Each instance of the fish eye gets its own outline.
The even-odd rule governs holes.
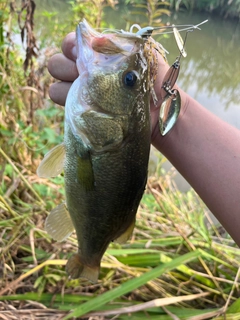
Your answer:
[[[134,71],[127,71],[123,76],[123,82],[126,86],[131,87],[133,87],[135,84],[138,78],[137,75],[138,74]]]

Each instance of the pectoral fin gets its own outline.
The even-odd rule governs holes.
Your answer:
[[[132,235],[135,225],[135,219],[134,219],[130,226],[128,228],[124,233],[114,240],[114,242],[116,242],[120,244],[127,242],[127,240],[129,240]]]
[[[37,175],[42,178],[46,178],[55,177],[63,171],[63,168],[65,156],[65,148],[63,143],[59,145],[58,145],[48,152],[44,157],[39,166],[37,170]]]
[[[82,159],[84,158],[78,157],[77,177],[79,183],[84,187],[86,191],[89,191],[94,189],[94,174],[91,161],[90,158]]]
[[[69,237],[74,230],[74,226],[73,226],[71,218],[65,204],[63,203],[62,203],[52,210],[50,214],[47,218],[45,224],[45,229],[50,236],[55,240],[60,242],[64,240]]]

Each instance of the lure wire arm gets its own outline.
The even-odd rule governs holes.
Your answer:
[[[175,61],[169,69],[164,78],[162,87],[166,93],[165,92],[165,96],[163,91],[161,92],[163,97],[165,97],[167,93],[168,94],[175,94],[175,90],[173,91],[172,89],[176,82],[177,81],[180,70],[180,60],[183,55],[185,52],[184,48],[186,43],[188,32],[192,31],[193,30],[188,30],[185,36],[184,42],[181,38],[182,47],[183,48],[179,47],[180,55],[177,57]]]
[[[173,88],[178,78],[180,70],[180,60],[182,56],[186,57],[185,46],[187,38],[188,32],[193,30],[188,30],[183,41],[177,29],[174,33],[176,40],[180,53],[173,64],[168,70],[164,78],[162,87],[160,93],[163,98],[163,101],[160,107],[159,116],[159,126],[160,132],[163,136],[169,132],[175,124],[179,115],[181,107],[181,98],[178,90]]]
[[[149,26],[142,28],[139,25],[135,24],[131,26],[130,32],[132,32],[132,31],[134,27],[138,28],[138,30],[136,33],[136,34],[141,36],[143,39],[147,39],[157,30],[161,30],[177,28],[179,32],[186,31],[192,31],[195,29],[202,30],[198,27],[205,23],[209,21],[207,20],[205,20],[196,25],[190,24],[177,25],[173,25],[157,27],[153,27]],[[173,29],[172,31],[164,32],[162,34],[174,33]]]

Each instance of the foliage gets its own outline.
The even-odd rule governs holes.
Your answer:
[[[137,16],[144,16],[147,20],[145,24],[141,22],[141,26],[158,26],[158,27],[163,25],[161,18],[164,15],[170,15],[170,11],[165,8],[169,6],[169,4],[167,1],[163,1],[159,2],[158,0],[147,0],[140,3],[134,4],[133,6],[136,10],[132,10],[132,14],[136,17]],[[135,18],[134,21],[131,21],[132,24],[137,22]]]
[[[22,12],[22,20],[26,13],[17,1],[12,9],[0,0],[0,74],[0,140],[0,243],[0,299],[1,317],[9,319],[53,319],[74,316],[85,315],[108,319],[117,315],[117,319],[127,319],[131,313],[131,319],[172,319],[173,315],[181,319],[199,319],[203,315],[205,319],[217,316],[218,320],[238,318],[240,311],[237,290],[238,285],[240,252],[222,229],[212,224],[205,206],[201,203],[192,190],[185,194],[180,193],[173,184],[172,177],[163,174],[160,167],[150,179],[138,212],[136,226],[132,240],[123,246],[111,244],[103,259],[99,283],[94,285],[85,281],[68,279],[64,269],[67,260],[71,253],[76,250],[77,242],[75,234],[63,243],[56,243],[44,232],[44,221],[49,211],[64,199],[62,176],[48,180],[38,178],[35,173],[41,157],[53,146],[62,141],[63,127],[63,110],[49,101],[46,93],[52,81],[47,74],[46,69],[47,59],[56,49],[65,33],[72,30],[72,25],[60,22],[56,12],[45,10],[42,16],[42,23],[48,24],[51,32],[40,34],[40,28],[31,30],[37,41],[39,57],[32,56],[24,73],[23,64],[26,58],[21,48],[12,41],[13,35],[20,34],[17,12]],[[106,2],[92,2],[92,12],[89,11],[89,2],[71,2],[70,9],[77,20],[81,13],[95,24],[104,25],[99,14]],[[154,25],[163,13],[155,0],[151,0],[147,5],[156,15],[148,15]]]
[[[77,0],[76,1],[72,1],[68,2],[70,3],[72,7],[74,26],[78,23],[75,23],[85,18],[86,18],[89,23],[97,28],[99,28],[105,26],[104,22],[102,21],[103,13],[103,9],[107,6],[111,6],[113,9],[116,3],[115,0]]]

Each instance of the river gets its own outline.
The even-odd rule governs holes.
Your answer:
[[[178,82],[180,86],[209,110],[224,120],[240,129],[240,35],[240,24],[236,21],[225,21],[217,17],[212,17],[205,14],[195,14],[188,17],[185,13],[172,16],[171,22],[175,24],[190,23],[198,23],[206,19],[209,20],[207,24],[201,26],[201,31],[196,30],[188,36],[186,47],[189,55],[182,62],[181,71]],[[169,42],[169,49],[171,54],[176,51],[174,41]],[[171,56],[172,62],[176,56]]]

